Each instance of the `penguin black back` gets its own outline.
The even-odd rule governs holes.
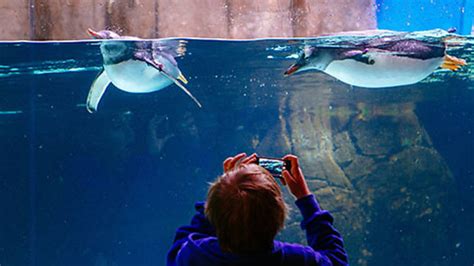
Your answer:
[[[100,47],[103,58],[104,64],[105,65],[117,64],[121,62],[133,59],[136,48],[134,41],[109,40],[107,40],[102,43]]]
[[[417,40],[411,39],[403,40],[390,41],[378,46],[373,48],[382,49],[388,51],[398,56],[403,56],[418,59],[424,60],[433,58],[444,57],[446,48],[444,44],[440,43],[432,43],[424,41]]]

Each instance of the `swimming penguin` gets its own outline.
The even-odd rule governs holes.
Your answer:
[[[160,90],[174,83],[193,99],[196,104],[201,107],[199,102],[184,86],[180,81],[187,85],[187,80],[182,74],[178,67],[173,55],[172,50],[176,47],[168,47],[157,41],[144,41],[135,37],[121,36],[114,32],[106,30],[97,32],[88,28],[88,34],[97,39],[107,39],[101,43],[100,48],[103,58],[103,65],[104,67],[92,84],[88,95],[86,107],[88,111],[92,113],[96,111],[101,98],[109,84],[112,83],[118,88],[124,91],[132,93],[146,93]]]
[[[355,45],[350,48],[305,46],[297,62],[289,67],[285,72],[285,76],[304,71],[314,69],[322,71],[336,78],[345,83],[356,86],[370,88],[377,88],[407,85],[416,83],[424,79],[439,67],[455,71],[466,64],[466,61],[447,54],[445,41],[431,42],[412,39],[405,39],[400,34],[395,36],[378,38]]]

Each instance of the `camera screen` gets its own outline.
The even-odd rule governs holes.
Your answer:
[[[284,161],[276,159],[259,158],[258,164],[267,170],[275,177],[281,177],[281,174],[284,169],[284,165],[285,165]]]

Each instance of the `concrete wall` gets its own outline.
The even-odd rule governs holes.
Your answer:
[[[0,1],[0,24],[2,25],[0,28],[0,39],[4,39],[8,40],[13,39],[28,39],[30,35],[29,12],[28,4],[28,0],[19,0],[15,1]]]
[[[110,28],[124,35],[132,35],[144,38],[170,37],[174,36],[236,38],[310,36],[325,33],[350,30],[371,29],[376,28],[374,0],[209,0],[18,0],[16,1],[0,1],[0,23],[5,26],[0,27],[0,39],[5,40],[27,39],[42,40],[83,39],[87,38],[86,29],[90,27],[94,29]]]

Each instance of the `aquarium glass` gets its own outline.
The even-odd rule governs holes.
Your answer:
[[[101,40],[36,42],[16,41],[0,42],[0,265],[163,265],[177,227],[189,223],[194,212],[194,203],[205,200],[209,183],[222,173],[222,160],[241,152],[256,153],[264,157],[279,158],[290,153],[298,156],[310,187],[323,207],[334,215],[335,225],[342,233],[352,265],[473,265],[474,261],[474,135],[474,38],[468,34],[462,36],[440,30],[406,34],[402,38],[433,44],[448,42],[447,54],[468,61],[457,72],[439,68],[422,80],[410,85],[382,88],[364,88],[347,84],[320,71],[312,70],[287,76],[283,73],[300,58],[306,46],[323,49],[354,49],[367,42],[382,39],[392,34],[379,32],[369,34],[287,39],[227,40],[189,38],[134,41],[120,41],[126,46],[141,43],[145,50],[155,45],[162,46],[171,54],[188,83],[181,82],[203,106],[199,106],[173,82],[159,90],[146,93],[129,93],[110,83],[94,113],[88,112],[86,104],[90,88],[103,69],[102,47],[106,41]],[[299,225],[301,219],[286,188],[282,186],[287,202],[292,208],[285,228],[278,236],[279,240],[307,244]],[[395,30],[404,30],[390,24],[385,24]],[[364,49],[359,49],[363,61]]]

